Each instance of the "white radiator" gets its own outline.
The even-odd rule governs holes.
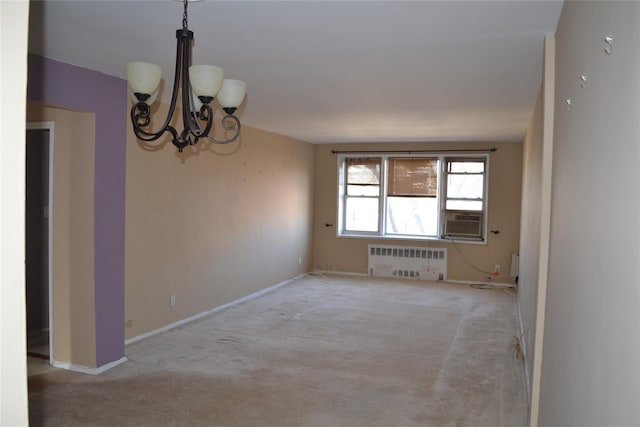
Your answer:
[[[439,281],[447,280],[447,249],[439,248],[425,248],[396,246],[376,245],[372,244],[368,246],[368,267],[370,276],[413,279],[416,280]]]

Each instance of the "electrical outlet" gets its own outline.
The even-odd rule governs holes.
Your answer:
[[[494,270],[495,273],[500,273],[501,271],[501,266],[498,264],[496,264]]]
[[[172,294],[170,298],[170,306],[175,306],[176,304],[176,295]]]
[[[302,257],[299,257],[298,260],[299,265],[302,265]]]

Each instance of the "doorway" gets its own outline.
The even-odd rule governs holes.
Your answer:
[[[53,122],[27,123],[26,138],[25,248],[26,308],[27,340],[27,355],[52,361],[51,291],[51,235],[52,225],[51,221],[52,193],[52,164]]]

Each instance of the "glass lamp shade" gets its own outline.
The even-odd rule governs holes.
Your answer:
[[[246,91],[246,84],[244,81],[228,79],[225,79],[219,92],[217,97],[218,101],[223,108],[238,108],[243,101]]]
[[[159,92],[159,88],[157,88],[150,96],[147,100],[143,101],[148,105],[152,105],[154,103],[158,96]],[[127,91],[130,98],[134,104],[138,103],[139,101],[136,97],[134,93],[134,92],[130,86],[128,86]]]
[[[219,67],[207,65],[196,65],[189,68],[189,79],[194,93],[198,96],[215,97],[218,93],[221,87],[223,80],[223,69]]]
[[[191,91],[191,96],[193,103],[193,109],[191,109],[191,105],[188,107],[190,108],[192,113],[196,113],[199,112],[203,104],[202,103],[194,93],[195,92]]]
[[[127,64],[127,80],[133,92],[151,95],[158,89],[162,75],[162,70],[160,66],[153,64],[141,62],[133,62]]]

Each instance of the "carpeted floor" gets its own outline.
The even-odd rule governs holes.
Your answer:
[[[128,362],[96,377],[48,368],[29,377],[30,418],[32,426],[332,426],[506,426],[526,426],[527,408],[522,362],[508,348],[517,331],[515,297],[502,290],[482,290],[462,285],[333,276],[301,278],[272,292],[187,325],[127,346]]]

